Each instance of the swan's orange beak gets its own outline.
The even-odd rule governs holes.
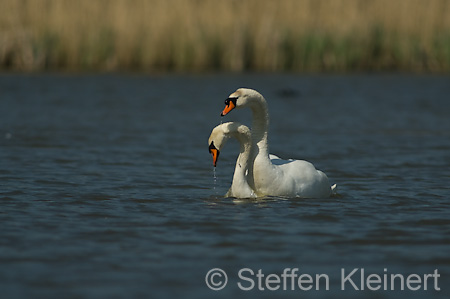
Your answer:
[[[229,98],[225,100],[225,105],[226,105],[222,113],[221,112],[221,116],[224,116],[234,109],[236,106],[236,102],[237,98]]]
[[[219,154],[219,151],[217,149],[213,149],[212,148],[211,153],[213,157],[213,166],[216,167]]]
[[[216,167],[217,162],[220,152],[216,147],[215,147],[213,142],[212,141],[209,147],[209,153],[211,153],[213,158],[213,166]]]
[[[225,116],[227,114],[236,107],[235,106],[230,100],[230,103],[226,106],[221,114],[221,116]]]

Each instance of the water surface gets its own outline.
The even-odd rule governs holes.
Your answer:
[[[381,75],[319,76],[234,74],[190,76],[98,75],[56,75],[0,75],[0,291],[5,298],[209,298],[213,297],[292,298],[306,297],[445,298],[449,297],[450,253],[450,109],[448,76]],[[339,195],[321,200],[270,198],[238,201],[223,197],[230,185],[238,148],[237,142],[230,142],[221,153],[215,180],[207,140],[212,128],[222,121],[236,120],[251,125],[251,113],[245,110],[234,111],[221,120],[224,99],[238,87],[250,87],[258,90],[268,99],[270,112],[270,152],[282,157],[308,160],[328,175],[331,182],[338,184]],[[348,291],[341,291],[340,276],[342,267],[348,272],[356,268],[364,268],[366,273],[377,273],[426,274],[438,269],[440,293],[429,282],[427,291]],[[236,283],[249,284],[238,277],[238,272],[244,268],[280,275],[285,268],[299,268],[299,273],[326,273],[330,279],[329,290],[291,291],[242,291]],[[205,273],[217,266],[228,273],[228,285],[221,291],[211,291],[205,284]]]

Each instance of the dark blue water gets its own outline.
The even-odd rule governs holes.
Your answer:
[[[168,76],[118,75],[0,75],[0,292],[3,298],[278,298],[334,297],[377,298],[449,298],[450,288],[450,79],[444,76],[382,75],[317,76],[231,74],[227,75]],[[269,141],[270,152],[285,158],[306,159],[327,174],[331,182],[338,184],[339,195],[321,200],[268,198],[255,201],[238,201],[223,197],[230,185],[238,148],[235,142],[224,148],[214,177],[207,141],[212,128],[219,123],[224,99],[240,86],[258,89],[268,99],[271,118]],[[400,284],[376,291],[356,289],[347,281],[342,291],[342,268],[347,274],[357,267],[357,273],[351,277],[359,289],[361,269],[368,275],[401,274],[406,278],[415,273],[422,279],[418,291],[400,290]],[[326,274],[329,278],[328,291],[324,282],[308,291],[291,287],[289,279],[287,290],[275,280],[288,268],[298,268],[298,274]],[[220,291],[209,290],[204,277],[211,268],[222,268],[228,275],[228,284]],[[252,121],[250,111],[232,111],[223,121],[237,120],[249,125]],[[258,290],[258,269],[272,281],[268,288],[279,286],[278,291]],[[429,277],[424,291],[424,276],[438,269],[438,290]],[[251,288],[250,280],[256,283],[252,291],[245,291],[238,287]],[[212,282],[218,284],[220,277],[214,276]]]

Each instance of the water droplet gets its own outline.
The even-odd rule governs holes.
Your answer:
[[[213,167],[213,174],[214,182],[213,189],[214,189],[216,196],[218,193],[218,192],[216,188],[217,184],[217,180],[216,167]]]

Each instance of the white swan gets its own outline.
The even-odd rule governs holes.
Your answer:
[[[336,185],[330,186],[328,178],[324,173],[316,169],[313,164],[302,160],[286,160],[276,159],[272,160],[269,158],[268,143],[268,129],[269,119],[267,103],[263,96],[255,90],[243,88],[241,88],[231,94],[225,102],[226,106],[220,116],[223,116],[227,114],[235,108],[249,107],[252,111],[253,117],[251,136],[251,140],[252,144],[251,148],[248,179],[248,183],[258,196],[283,196],[290,197],[321,198],[328,197],[336,190]]]
[[[249,185],[247,180],[251,147],[251,134],[249,128],[236,122],[228,122],[217,126],[213,129],[208,141],[209,147],[209,151],[213,157],[213,165],[216,166],[220,152],[227,140],[232,137],[236,138],[240,144],[240,153],[237,159],[231,187],[225,196],[227,197],[246,198],[256,198],[256,194]]]

